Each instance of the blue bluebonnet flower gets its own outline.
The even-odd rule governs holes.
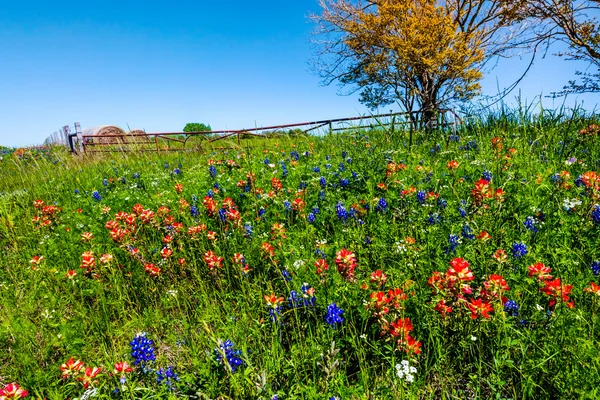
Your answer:
[[[300,156],[298,152],[295,150],[294,150],[290,152],[290,156],[293,160],[298,161]]]
[[[216,182],[213,184],[213,188],[216,189],[220,189],[220,184],[219,186],[218,182]]]
[[[347,158],[346,161],[346,163],[351,164],[353,161],[353,159],[351,158]]]
[[[370,236],[366,236],[364,242],[366,246],[367,244],[367,246],[371,244],[372,242],[372,240]]]
[[[321,171],[319,167],[317,166],[316,166],[312,168],[312,171],[316,173],[320,173]]]
[[[166,385],[171,391],[174,383],[174,382],[179,380],[179,376],[174,371],[172,366],[168,366],[166,369],[160,368],[157,372],[157,382],[160,384]]]
[[[467,216],[467,212],[463,207],[459,207],[459,209],[458,209],[462,217],[465,218]]]
[[[291,203],[287,200],[285,200],[284,199],[283,204],[285,211],[289,211],[288,212],[292,211]]]
[[[287,167],[285,163],[285,161],[281,161],[282,175],[282,177],[287,177],[288,173]]]
[[[447,201],[443,198],[439,198],[437,203],[440,208],[445,209],[447,206]]]
[[[283,269],[281,272],[281,274],[285,281],[292,281],[292,277],[290,273],[287,269]]]
[[[591,264],[591,269],[594,275],[596,276],[600,275],[600,261],[593,261]]]
[[[79,194],[79,190],[77,189],[75,189],[74,192],[74,194]]]
[[[280,400],[277,394],[274,394],[271,398],[270,400]]]
[[[523,226],[524,224],[525,228],[534,233],[537,233],[538,231],[538,227],[537,229],[538,222],[535,217],[531,216],[528,216],[524,222],[523,221]]]
[[[450,234],[448,240],[449,245],[448,246],[446,250],[446,254],[453,253],[454,253],[457,246],[461,243],[460,240],[459,236],[455,234]]]
[[[148,339],[145,332],[143,333],[138,333],[133,339],[130,343],[131,349],[131,356],[133,359],[133,365],[138,365],[144,370],[147,366],[147,365],[155,361],[156,358],[154,352],[154,345],[153,341]]]
[[[217,171],[215,166],[213,165],[211,165],[208,170],[211,177],[214,178],[217,176]]]
[[[200,215],[200,211],[199,210],[196,206],[192,205],[190,208],[190,214],[192,217],[196,217]]]
[[[452,142],[460,142],[460,136],[455,134],[453,134],[449,136],[449,141]]]
[[[574,184],[578,187],[586,186],[582,176],[580,175],[575,179]]]
[[[333,166],[331,164],[327,163],[325,166],[326,169],[329,169]]]
[[[270,164],[270,160],[267,158],[264,159],[264,164],[266,165]]]
[[[299,189],[301,190],[306,188],[307,186],[306,182],[302,181],[301,181],[299,185]]]
[[[303,305],[306,307],[315,307],[316,305],[316,300],[315,291],[313,287],[306,283],[303,283],[302,287],[301,285],[301,290],[303,298]]]
[[[377,205],[375,209],[380,212],[384,213],[387,209],[388,205],[384,197],[380,198]]]
[[[310,212],[307,216],[307,221],[310,223],[316,222],[315,221],[316,218],[314,213],[312,212]]]
[[[325,316],[326,323],[330,325],[331,327],[335,328],[337,324],[341,324],[344,320],[342,316],[345,310],[340,309],[335,303],[331,303],[327,308],[327,312]]]
[[[316,215],[320,213],[320,209],[316,206],[312,208],[311,211],[312,213]]]
[[[594,204],[594,209],[592,210],[591,215],[592,219],[595,224],[600,224],[600,205],[596,204],[595,206]]]
[[[344,178],[341,178],[340,181],[340,187],[345,188],[349,185],[349,180]]]
[[[214,196],[214,193],[212,189],[209,189],[207,193],[207,196],[211,198],[215,197]]]
[[[437,223],[441,222],[441,218],[438,212],[431,212],[428,214],[428,218],[426,220],[430,225],[434,225]]]
[[[261,207],[258,211],[258,216],[262,218],[265,213],[266,213],[266,209],[263,207]]]
[[[314,252],[315,256],[319,257],[320,258],[324,259],[326,258],[326,254],[321,250],[320,249],[316,249]]]
[[[418,191],[417,194],[417,200],[419,203],[423,203],[425,202],[426,192],[422,191]]]
[[[138,179],[140,177],[140,173],[139,172],[135,172],[133,175],[133,176],[134,179]]]
[[[475,235],[474,235],[472,230],[469,226],[465,224],[462,229],[462,235],[464,238],[472,240],[475,239]]]
[[[320,186],[323,188],[325,188],[327,186],[327,182],[325,177],[320,177],[319,182]]]
[[[344,162],[340,162],[339,166],[339,170],[340,172],[344,172],[345,171],[345,167]]]
[[[553,183],[559,183],[561,179],[560,174],[558,173],[552,174],[550,178]],[[576,181],[576,184],[578,187],[577,183]]]
[[[249,224],[244,224],[244,234],[246,237],[253,238],[253,227]]]
[[[98,191],[95,190],[92,192],[92,196],[95,201],[101,201],[102,198]]]
[[[519,314],[520,306],[513,300],[509,300],[504,303],[504,311],[510,316],[519,316]]]
[[[491,182],[493,176],[491,171],[485,170],[482,174],[482,178],[488,182]]]
[[[220,208],[218,212],[218,214],[219,218],[222,223],[225,223],[227,219],[227,210],[223,208]]]
[[[338,202],[336,206],[336,213],[339,219],[343,221],[347,220],[348,218],[348,213],[342,202]]]
[[[514,258],[519,259],[524,256],[528,253],[527,247],[524,243],[520,242],[519,242],[512,244],[512,254]]]
[[[216,356],[216,361],[222,365],[228,364],[231,368],[232,373],[235,373],[244,363],[240,357],[242,354],[241,350],[235,349],[234,344],[231,340],[227,340],[219,345],[218,348],[214,349]]]
[[[169,169],[169,163],[165,163],[164,166],[165,169]]]
[[[104,178],[103,180],[103,184],[105,187],[108,186],[108,179]]]
[[[180,175],[181,173],[181,172],[180,168],[176,168],[173,170],[173,174],[176,175]]]
[[[325,193],[324,191],[320,191],[319,194],[319,200],[325,200]]]
[[[430,153],[433,154],[436,152],[439,152],[441,150],[441,146],[442,145],[438,144],[436,146],[430,149]]]

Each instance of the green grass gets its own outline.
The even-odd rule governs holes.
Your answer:
[[[562,110],[534,115],[526,109],[467,118],[456,142],[449,132],[414,133],[414,145],[408,148],[409,132],[374,129],[321,137],[289,136],[247,140],[240,149],[236,141],[188,152],[134,152],[75,156],[58,149],[5,154],[0,168],[0,383],[16,382],[36,398],[60,399],[80,397],[86,390],[76,377],[61,378],[61,365],[71,358],[103,369],[87,389],[96,388],[96,398],[240,398],[263,399],[315,398],[370,399],[411,398],[597,398],[600,379],[598,296],[583,290],[598,280],[590,265],[600,258],[599,227],[591,213],[600,201],[598,187],[576,185],[577,178],[588,171],[598,172],[600,145],[598,137],[577,134],[598,119],[580,112],[568,115]],[[115,362],[132,362],[130,341],[141,331],[154,342],[156,360],[144,371],[136,365],[123,386],[113,371]],[[428,282],[436,270],[444,277],[454,257],[467,260],[474,277],[458,300],[456,291],[435,292]],[[135,229],[120,242],[114,241],[105,225],[120,211],[130,214],[137,203],[156,214],[147,224],[136,214]],[[538,262],[550,267],[552,276],[573,287],[567,299],[553,299],[540,290],[547,284],[528,274],[528,267]],[[407,296],[381,318],[375,316],[370,294],[397,288]],[[217,213],[210,215],[203,200],[212,188],[217,210],[231,197],[240,216],[221,223]],[[421,343],[420,354],[406,352],[406,336],[389,334],[390,323],[408,318],[413,326],[408,335]],[[217,346],[228,339],[233,341],[243,364],[235,369],[219,360]],[[304,282],[315,289],[316,305],[297,308],[286,305],[292,289],[301,297]],[[478,198],[472,193],[485,170],[492,173],[490,188],[503,190],[503,198]],[[480,293],[491,274],[501,275],[511,289],[495,296]],[[356,254],[355,280],[346,268],[339,272],[334,259],[342,248]],[[31,221],[44,213],[33,202],[39,199],[58,208],[48,227]],[[493,308],[488,317],[472,318],[466,303],[482,298]],[[332,302],[344,310],[344,321],[333,328],[323,318]],[[157,382],[156,370],[172,366],[180,378],[171,387]],[[274,321],[264,297],[273,294],[286,300]],[[396,373],[403,359],[416,369],[413,383]],[[208,250],[223,258],[222,268],[211,271],[204,258]],[[522,259],[511,256],[512,245],[522,241],[529,251]],[[82,267],[82,254],[92,250],[96,263],[88,272]],[[520,305],[518,317],[504,310],[502,296]],[[443,297],[454,310],[445,317],[434,308]],[[388,279],[380,286],[370,281],[371,273],[381,269]],[[314,265],[320,257],[320,250],[330,268],[319,276]],[[243,273],[232,257],[241,252],[250,270]],[[161,253],[167,233],[173,255],[163,260]],[[143,266],[150,263],[161,268],[160,276],[151,276]],[[491,257],[501,248],[509,255],[502,264]],[[189,227],[207,225],[196,238],[186,232]],[[451,233],[461,239],[454,252],[449,250]],[[529,216],[536,222],[537,234],[524,227]],[[581,201],[571,212],[564,208],[565,200]],[[275,248],[271,257],[260,248],[266,241]],[[271,194],[273,177],[281,181],[282,189]],[[286,211],[286,202],[303,201],[297,209]],[[389,161],[406,166],[390,174]],[[340,220],[341,207],[357,215]],[[489,240],[470,239],[484,231],[491,235]],[[180,233],[166,228],[175,222],[183,224]],[[99,261],[104,253],[114,257],[107,265]],[[503,148],[492,147],[492,138],[501,138]],[[82,242],[83,232],[93,233],[92,241]],[[455,171],[447,167],[452,159],[460,164]],[[558,182],[553,182],[552,175],[567,171]],[[29,262],[36,256],[44,256],[38,266]],[[209,173],[209,165],[216,167],[216,178]],[[78,274],[72,279],[65,275],[70,269]],[[171,210],[159,217],[161,205]],[[317,206],[314,223],[308,214]],[[421,202],[418,191],[429,193]],[[213,230],[216,242],[206,236]],[[249,186],[248,173],[256,177]],[[283,224],[284,234],[273,224]]]

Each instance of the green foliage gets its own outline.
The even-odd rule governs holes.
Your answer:
[[[600,227],[590,215],[598,201],[598,189],[575,180],[598,165],[600,144],[587,127],[598,120],[587,116],[512,112],[470,119],[457,133],[416,134],[416,145],[408,147],[409,132],[370,130],[321,137],[283,135],[266,139],[248,139],[249,147],[199,153],[118,153],[102,156],[75,157],[55,149],[49,157],[11,155],[0,164],[0,276],[0,358],[2,385],[13,381],[30,391],[31,398],[81,398],[91,386],[98,390],[95,398],[222,398],[271,399],[339,397],[345,399],[440,398],[598,398],[600,358],[598,296],[583,290],[598,280],[589,265],[600,258]],[[434,310],[440,295],[427,284],[435,270],[445,275],[455,257],[467,259],[474,278],[447,317]],[[465,303],[483,296],[481,290],[492,274],[502,275],[511,289],[502,293],[520,306],[518,317],[505,310],[500,297],[491,299],[490,316],[473,318]],[[142,331],[154,342],[156,360],[148,365],[152,372],[135,365],[122,384],[113,364],[125,361],[132,365],[130,341]],[[528,274],[528,267],[539,261],[552,268],[551,274],[572,288],[568,301],[558,297],[555,305],[541,289],[546,283]],[[371,294],[395,289],[407,296],[400,308],[375,316]],[[421,343],[420,354],[406,353],[406,337],[390,335],[390,324],[408,317],[413,326],[409,336]],[[83,388],[84,369],[63,379],[61,368],[71,358],[103,370]],[[491,187],[504,193],[477,201],[472,192],[484,171],[491,173]],[[348,248],[357,258],[352,278],[336,265],[336,253]],[[330,303],[343,309],[344,321],[331,328],[324,318]],[[171,366],[179,378],[168,385],[157,382],[157,370]],[[314,289],[315,304],[292,308],[292,290],[303,301],[312,298],[303,283]],[[511,256],[511,246],[518,241],[527,244],[528,254],[519,260]],[[232,340],[230,358],[240,364],[222,362],[224,340]],[[412,380],[398,374],[404,359],[415,369]],[[323,255],[330,269],[318,274],[314,265]],[[538,232],[529,231],[524,224],[529,216],[536,217]],[[450,233],[461,238],[454,252],[448,250]],[[492,257],[498,249],[505,249],[509,257],[502,263]],[[388,278],[379,284],[370,277],[380,269]],[[475,236],[486,230],[490,239],[470,238],[466,225]],[[340,204],[350,216],[340,219]],[[38,199],[51,209],[33,206]],[[274,247],[270,256],[264,242]],[[159,269],[153,275],[148,263]],[[450,160],[460,165],[449,169]],[[382,197],[388,205],[381,211]],[[564,204],[579,204],[566,210]]]
[[[211,131],[212,129],[210,125],[206,125],[203,123],[187,123],[183,129],[183,132],[202,132]]]

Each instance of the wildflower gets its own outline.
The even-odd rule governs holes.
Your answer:
[[[584,289],[584,291],[590,293],[600,297],[600,285],[595,284],[595,282],[591,282],[589,287]]]
[[[543,283],[546,285],[539,290],[551,298],[550,303],[551,307],[555,305],[557,301],[562,301],[570,308],[574,308],[574,302],[570,300],[569,296],[572,289],[572,285],[566,285],[562,284],[560,278],[557,278],[553,280],[548,280]]]
[[[592,221],[593,219],[594,224],[600,224],[600,205],[596,204],[593,209],[591,213]]]
[[[498,249],[494,254],[492,257],[493,258],[498,262],[501,263],[507,261],[508,257],[506,253],[503,249]]]
[[[477,236],[477,239],[482,241],[486,241],[490,239],[491,239],[491,235],[485,231],[481,231]]]
[[[455,234],[450,234],[448,240],[449,245],[448,246],[446,250],[446,254],[453,253],[454,253],[457,246],[461,243],[461,239]]]
[[[346,280],[350,281],[354,281],[354,270],[357,265],[357,261],[355,255],[347,249],[342,249],[337,252],[335,261],[337,266],[338,271]]]
[[[68,270],[66,274],[65,272],[65,276],[70,279],[73,279],[77,274],[75,270]]]
[[[92,193],[92,196],[94,200],[99,202],[100,200],[101,202],[102,198],[98,191],[96,190],[95,189]]]
[[[144,267],[145,271],[151,276],[156,277],[160,275],[161,271],[160,267],[156,266],[155,265],[151,263],[148,263],[144,265]]]
[[[447,168],[451,171],[453,171],[457,169],[458,168],[460,164],[455,160],[452,160],[447,163]]]
[[[591,267],[592,273],[596,276],[598,276],[600,273],[600,261],[593,261],[591,265]]]
[[[217,171],[215,166],[214,165],[210,165],[208,169],[209,173],[209,174],[212,178],[216,178],[217,174]]]
[[[451,266],[447,272],[447,277],[450,282],[454,282],[459,281],[465,282],[474,280],[475,278],[470,269],[469,268],[469,262],[461,258],[455,258],[450,262]]]
[[[11,383],[7,385],[2,389],[0,389],[0,400],[5,400],[20,399],[25,397],[28,395],[28,391],[22,388],[16,383]]]
[[[519,242],[512,244],[512,254],[514,258],[519,259],[524,256],[528,253],[527,247],[524,243],[520,242]]]
[[[138,333],[133,339],[130,343],[131,349],[131,356],[133,359],[133,365],[138,366],[138,365],[143,369],[149,364],[155,361],[156,358],[154,352],[154,345],[153,341],[148,339],[145,332],[143,333]]]
[[[87,242],[91,241],[94,237],[92,233],[90,232],[84,232],[83,234],[82,232],[81,238],[83,242]]]
[[[316,274],[319,275],[324,275],[328,269],[329,267],[325,259],[320,259],[316,261],[315,262],[314,264],[316,268]]]
[[[227,340],[219,344],[219,346],[214,349],[216,356],[217,362],[224,366],[228,365],[232,373],[235,373],[244,363],[240,357],[242,354],[241,350],[234,349],[234,344],[231,340]]]
[[[180,194],[183,190],[183,185],[180,183],[178,183],[174,185],[174,190],[175,188],[176,193]]]
[[[100,258],[100,263],[104,264],[104,265],[108,264],[113,261],[114,257],[110,254],[103,254]]]
[[[99,367],[86,367],[83,375],[77,378],[77,380],[81,381],[83,385],[83,387],[87,389],[88,387],[92,386],[98,382],[94,380],[101,371],[103,369]]]
[[[480,315],[487,319],[491,318],[488,313],[493,311],[493,306],[488,302],[486,302],[481,299],[471,300],[467,303],[466,302],[466,306],[471,312],[471,319],[477,319]]]
[[[537,277],[538,280],[543,281],[553,278],[550,274],[552,268],[546,267],[543,263],[539,262],[528,267],[529,272],[529,276],[536,277]]]
[[[504,311],[510,316],[519,316],[519,312],[520,306],[513,300],[507,300],[504,304]]]
[[[63,363],[60,367],[62,378],[65,379],[69,377],[77,375],[82,368],[84,367],[84,363],[79,360],[75,361],[74,358],[71,357],[67,362]]]
[[[526,229],[530,230],[531,232],[536,233],[538,232],[538,228],[537,227],[539,222],[537,221],[535,217],[529,215],[523,223]]]
[[[379,286],[381,286],[385,284],[387,280],[387,276],[380,270],[375,270],[371,275],[370,282],[375,283]]]
[[[404,379],[408,383],[414,382],[414,374],[416,374],[417,370],[414,366],[410,366],[408,360],[402,360],[401,364],[397,364],[395,367],[397,375],[399,379]]]
[[[482,174],[482,179],[486,180],[487,182],[491,182],[493,176],[491,172],[486,170]]]
[[[171,390],[174,382],[179,380],[179,376],[173,370],[173,366],[169,366],[165,369],[161,368],[156,372],[157,376],[157,383],[165,385]]]
[[[336,324],[341,324],[345,319],[341,316],[345,311],[341,309],[335,303],[331,303],[327,308],[327,311],[325,317],[326,322],[333,328],[336,328]]]
[[[376,207],[376,211],[383,213],[387,210],[388,204],[386,200],[383,197],[378,200],[378,203]]]
[[[341,221],[345,221],[348,219],[349,215],[347,211],[342,202],[338,202],[336,206],[336,213],[338,217]]]
[[[215,271],[215,273],[217,269],[221,269],[222,267],[223,258],[218,256],[212,251],[208,251],[204,254],[203,258],[206,263],[210,271]]]

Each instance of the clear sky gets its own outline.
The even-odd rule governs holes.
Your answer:
[[[79,121],[84,128],[105,124],[144,129],[148,132],[181,131],[187,122],[209,123],[213,129],[232,129],[353,116],[368,113],[355,96],[338,96],[336,87],[321,87],[317,77],[311,74],[308,62],[312,52],[309,40],[313,27],[308,18],[309,13],[320,11],[317,0],[247,2],[243,1],[118,1],[106,0],[70,1],[0,0],[0,144],[10,146],[38,144],[62,126]],[[546,60],[538,61],[521,88],[522,97],[530,102],[537,96],[559,90],[575,70],[572,63],[549,56]],[[501,64],[486,77],[483,87],[486,94],[496,94],[497,83],[508,84],[518,71],[525,67],[526,61],[517,59]],[[588,109],[596,105],[596,97],[588,95],[580,98]],[[552,100],[544,98],[544,104],[552,108]],[[515,99],[516,92],[507,99]]]

